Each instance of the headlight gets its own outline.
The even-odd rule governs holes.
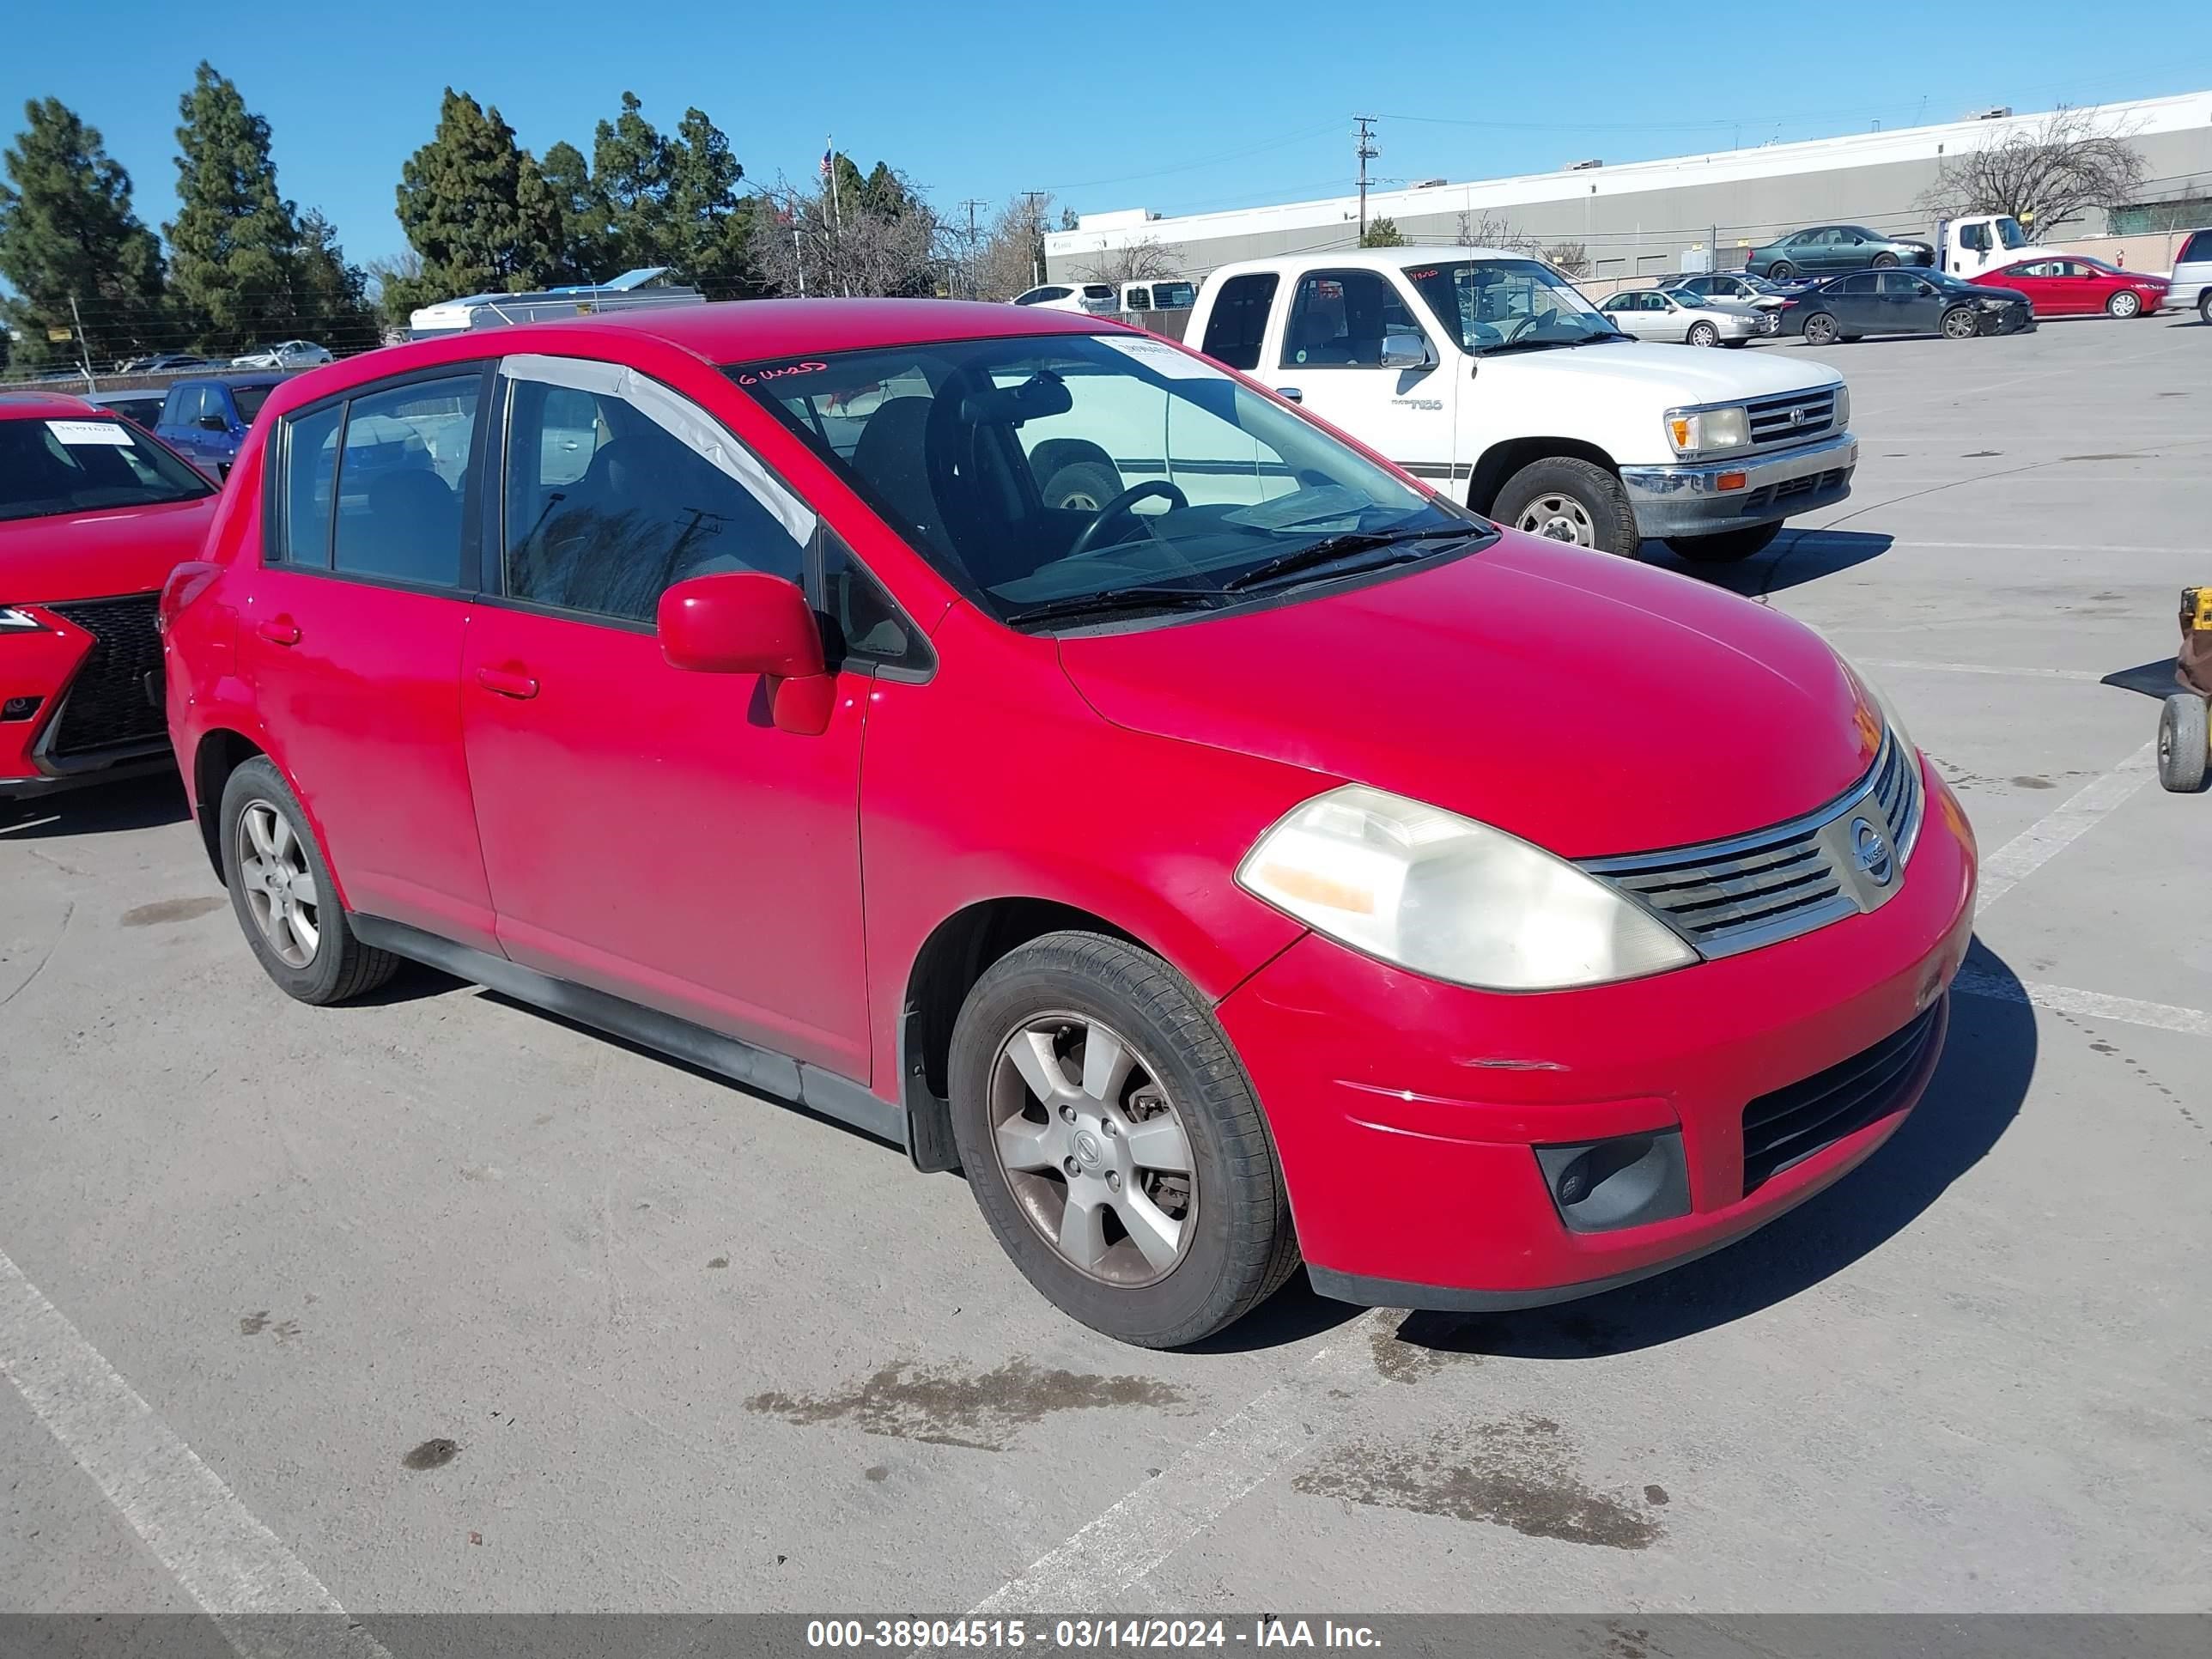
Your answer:
[[[1749,442],[1747,411],[1741,406],[1689,410],[1672,409],[1666,413],[1665,424],[1669,439],[1678,456],[1701,453],[1742,447]]]
[[[1850,396],[1847,386],[1839,384],[1835,392],[1833,428],[1841,431],[1848,427],[1850,415]]]
[[[1653,975],[1699,960],[1692,947],[1663,924],[1573,866],[1515,836],[1450,812],[1369,787],[1344,787],[1306,802],[1263,835],[1239,866],[1236,878],[1247,890],[1344,945],[1433,978],[1480,988],[1522,992],[1591,985]]]
[[[24,611],[12,608],[0,607],[0,631],[44,631],[45,625]]]

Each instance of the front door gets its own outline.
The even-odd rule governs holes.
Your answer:
[[[828,730],[814,736],[774,726],[760,676],[680,672],[665,660],[653,624],[661,592],[690,575],[752,568],[799,581],[817,531],[813,514],[773,479],[714,417],[669,390],[612,365],[542,356],[506,360],[501,557],[487,560],[487,600],[471,619],[459,688],[467,759],[501,940],[508,956],[542,971],[645,1003],[865,1082],[868,1079],[858,827],[860,742],[870,681],[863,672],[842,674]]]
[[[462,752],[458,684],[474,562],[472,462],[483,376],[473,369],[362,392],[288,417],[268,456],[279,507],[265,565],[240,623],[243,660],[270,731],[283,735],[278,762],[319,829],[352,909],[407,923],[484,951],[497,948]],[[397,428],[417,434],[410,465],[390,469],[367,464],[378,434]]]
[[[1411,295],[1401,291],[1389,275],[1374,270],[1311,270],[1299,277],[1284,313],[1271,382],[1279,390],[1297,392],[1304,407],[1417,475],[1439,482],[1451,477],[1456,378],[1446,371],[1433,337],[1417,319]],[[1425,350],[1428,362],[1422,367],[1384,368],[1382,359],[1385,341]]]

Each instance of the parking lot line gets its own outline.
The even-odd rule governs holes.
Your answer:
[[[2045,1008],[2057,1012],[2106,1019],[2201,1036],[2212,1036],[2212,1012],[2033,981],[2017,981],[1970,967],[1962,968],[1954,981],[1954,988],[1961,993]]]
[[[0,1367],[40,1420],[242,1656],[326,1655],[334,1659],[391,1659],[386,1649],[346,1619],[337,1600],[163,1420],[6,1255],[0,1251]],[[301,1613],[336,1615],[311,1620],[271,1620]]]
[[[1318,1445],[1323,1426],[1346,1414],[1345,1395],[1370,1389],[1376,1380],[1370,1343],[1405,1316],[1400,1311],[1376,1310],[1352,1322],[1287,1379],[1256,1397],[1172,1462],[974,1607],[976,1616],[1015,1612],[1108,1611],[1110,1598],[1137,1582],[1215,1522],[1230,1506]]]
[[[2150,780],[2155,742],[2147,743],[2115,767],[2094,780],[2051,812],[2027,827],[1983,860],[1976,908],[1977,915],[2124,803]]]

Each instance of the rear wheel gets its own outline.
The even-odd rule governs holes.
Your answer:
[[[1603,467],[1579,459],[1556,456],[1529,464],[1508,479],[1486,516],[1535,536],[1633,557],[1640,543],[1632,507],[1618,477]]]
[[[1839,336],[1838,325],[1833,315],[1824,312],[1816,312],[1806,319],[1802,327],[1802,337],[1808,344],[1823,346],[1835,343]]]
[[[2135,317],[2142,311],[2141,297],[2130,290],[2121,290],[2111,295],[2106,307],[2109,315],[2116,319],[2127,319]]]
[[[1765,274],[1771,280],[1785,281],[1794,278],[1797,274],[1796,268],[1787,259],[1774,261]]]
[[[1735,562],[1756,555],[1771,544],[1783,526],[1778,522],[1698,537],[1667,538],[1666,545],[1684,559],[1700,563]]]
[[[2195,793],[2203,788],[2212,763],[2212,706],[2204,699],[2186,692],[2167,696],[2162,708],[2157,741],[2158,773],[2162,787],[2174,793]]]
[[[1945,312],[1942,319],[1942,332],[1945,337],[1956,340],[1974,337],[1980,332],[1980,322],[1977,314],[1970,308],[1963,306],[1954,307]]]
[[[1119,939],[1062,931],[1020,945],[987,970],[969,994],[955,1026],[950,1065],[954,1131],[964,1172],[993,1234],[1031,1285],[1066,1313],[1108,1334],[1143,1346],[1173,1347],[1197,1341],[1242,1317],[1279,1288],[1299,1261],[1285,1189],[1260,1108],[1234,1053],[1198,994],[1165,961]]]
[[[272,763],[258,756],[240,764],[230,775],[222,795],[220,828],[222,866],[237,916],[252,949],[269,975],[290,996],[313,1005],[335,1004],[385,984],[400,965],[400,958],[364,945],[354,936],[307,821],[293,793]]]
[[[1079,461],[1061,466],[1045,481],[1041,492],[1045,507],[1095,513],[1123,492],[1121,478],[1110,465],[1095,461]]]
[[[2212,285],[2209,285],[2200,295],[2197,308],[2201,322],[2212,326]]]
[[[1686,343],[1694,347],[1709,348],[1717,345],[1719,337],[1717,329],[1711,322],[1698,321],[1692,325],[1686,333]]]

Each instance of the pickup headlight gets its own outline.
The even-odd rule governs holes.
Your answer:
[[[1697,962],[1698,952],[1665,925],[1572,865],[1504,832],[1438,808],[1364,786],[1336,788],[1304,804],[1264,834],[1239,866],[1236,878],[1247,890],[1344,945],[1430,977],[1486,990],[1532,991],[1592,985],[1649,975]]]
[[[1850,412],[1850,397],[1847,386],[1840,384],[1836,387],[1834,404],[1833,429],[1841,431],[1848,428]]]
[[[0,631],[44,631],[44,624],[24,611],[14,608],[0,607]]]
[[[1690,456],[1741,447],[1749,442],[1747,410],[1739,405],[1716,409],[1668,410],[1664,418],[1669,441],[1678,456]]]

